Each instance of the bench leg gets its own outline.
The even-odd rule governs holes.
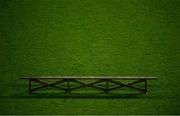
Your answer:
[[[31,79],[29,79],[29,94],[31,94],[32,93],[31,88]]]
[[[147,80],[144,80],[144,85],[145,89],[144,87],[144,92],[146,95],[147,91]]]
[[[106,83],[106,87],[105,92],[109,92],[108,89],[108,82],[109,80],[107,78]]]
[[[67,79],[66,78],[67,84],[67,90],[66,88],[67,93],[70,93],[70,82],[69,81],[71,80]]]

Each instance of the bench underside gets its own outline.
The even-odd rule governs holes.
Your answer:
[[[62,91],[62,90],[68,93],[72,93],[70,92],[72,91],[86,87],[90,87],[101,91],[106,92],[106,93],[116,89],[127,88],[129,88],[140,92],[141,93],[146,93],[147,91],[147,80],[154,80],[158,78],[154,77],[112,77],[108,76],[104,77],[86,76],[77,77],[73,76],[56,77],[52,76],[47,76],[49,77],[24,77],[19,79],[22,79],[29,80],[29,92],[30,94],[41,89],[50,87],[55,88],[56,88]],[[142,86],[140,87],[134,86],[139,83],[141,83]],[[90,82],[84,81],[86,80],[91,80]],[[37,86],[35,86],[34,88],[33,84],[39,85]],[[125,82],[123,81],[127,80],[130,82]],[[100,86],[97,84],[100,84],[104,86]],[[46,81],[48,80],[52,81],[50,82]],[[77,85],[73,85],[74,82]],[[59,86],[62,85],[63,83],[63,86]],[[112,85],[113,83],[113,87]]]
[[[29,79],[29,92],[30,94],[41,89],[49,87],[55,88],[59,88],[57,89],[62,90],[69,93],[74,90],[76,90],[85,87],[90,87],[95,89],[100,90],[104,92],[109,92],[116,89],[123,88],[130,88],[138,91],[142,93],[146,93],[147,91],[147,80],[145,79],[131,80],[131,82],[125,83],[116,80],[110,79],[97,79],[92,82],[85,82],[81,80],[77,79],[63,79],[55,80],[52,82],[47,82],[42,79]],[[144,84],[143,88],[137,87],[134,85],[138,83],[144,83]],[[39,86],[33,87],[32,84],[33,83],[39,84]],[[72,82],[73,83],[79,84],[75,86],[71,86]],[[58,85],[61,84],[66,84],[63,87]],[[97,84],[102,84],[105,86],[100,86]],[[114,86],[109,86],[110,84],[114,84]]]

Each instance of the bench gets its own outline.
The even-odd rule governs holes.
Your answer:
[[[142,93],[146,93],[147,91],[147,80],[155,80],[158,78],[154,77],[139,77],[115,76],[116,77],[112,76],[42,76],[40,77],[23,77],[18,79],[22,79],[30,81],[29,82],[29,91],[30,95],[31,93],[39,90],[40,89],[50,87],[58,88],[59,89],[69,93],[70,92],[77,89],[84,87],[91,87],[100,90],[104,92],[108,92],[115,89],[120,88],[125,88],[125,87],[133,89],[138,91]],[[32,87],[32,82],[36,83],[41,85],[37,87]],[[137,87],[134,85],[138,83],[143,83],[143,87]],[[71,86],[71,84],[72,82],[78,84],[78,86]],[[127,80],[131,82],[126,83],[121,80]],[[63,86],[59,86],[58,84],[62,84],[63,83],[65,84],[64,88]],[[99,83],[104,84],[104,86],[98,86]],[[91,82],[86,82],[83,80],[91,80]],[[114,86],[110,86],[109,84],[114,84]],[[47,80],[51,80],[51,82],[47,82]]]

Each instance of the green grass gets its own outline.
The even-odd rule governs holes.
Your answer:
[[[180,0],[87,0],[4,0],[0,0],[0,72],[1,76],[0,81],[0,114],[180,114],[180,101],[179,72],[180,46],[179,42],[180,20]],[[140,76],[147,76],[149,75],[158,77],[158,81],[150,81],[148,87],[148,95],[126,96],[119,97],[118,96],[107,97],[107,94],[100,97],[81,97],[81,95],[70,97],[55,95],[49,91],[46,95],[35,95],[29,96],[27,92],[27,83],[21,80],[17,80],[18,77],[25,76],[37,76],[40,75],[85,75]]]

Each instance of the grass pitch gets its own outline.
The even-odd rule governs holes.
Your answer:
[[[180,114],[180,106],[179,65],[180,54],[179,53],[180,9],[180,1],[178,0],[86,0],[4,0],[0,0],[0,67],[0,72],[1,76],[0,81],[0,114],[92,114]],[[35,95],[29,96],[27,92],[27,83],[16,78],[26,76],[35,76],[44,75],[85,75],[140,76],[154,76],[158,77],[158,81],[149,81],[148,86],[148,95],[139,95],[131,97],[127,96],[119,97],[80,97],[59,97],[59,95],[53,95],[49,90],[44,96],[40,95]]]

